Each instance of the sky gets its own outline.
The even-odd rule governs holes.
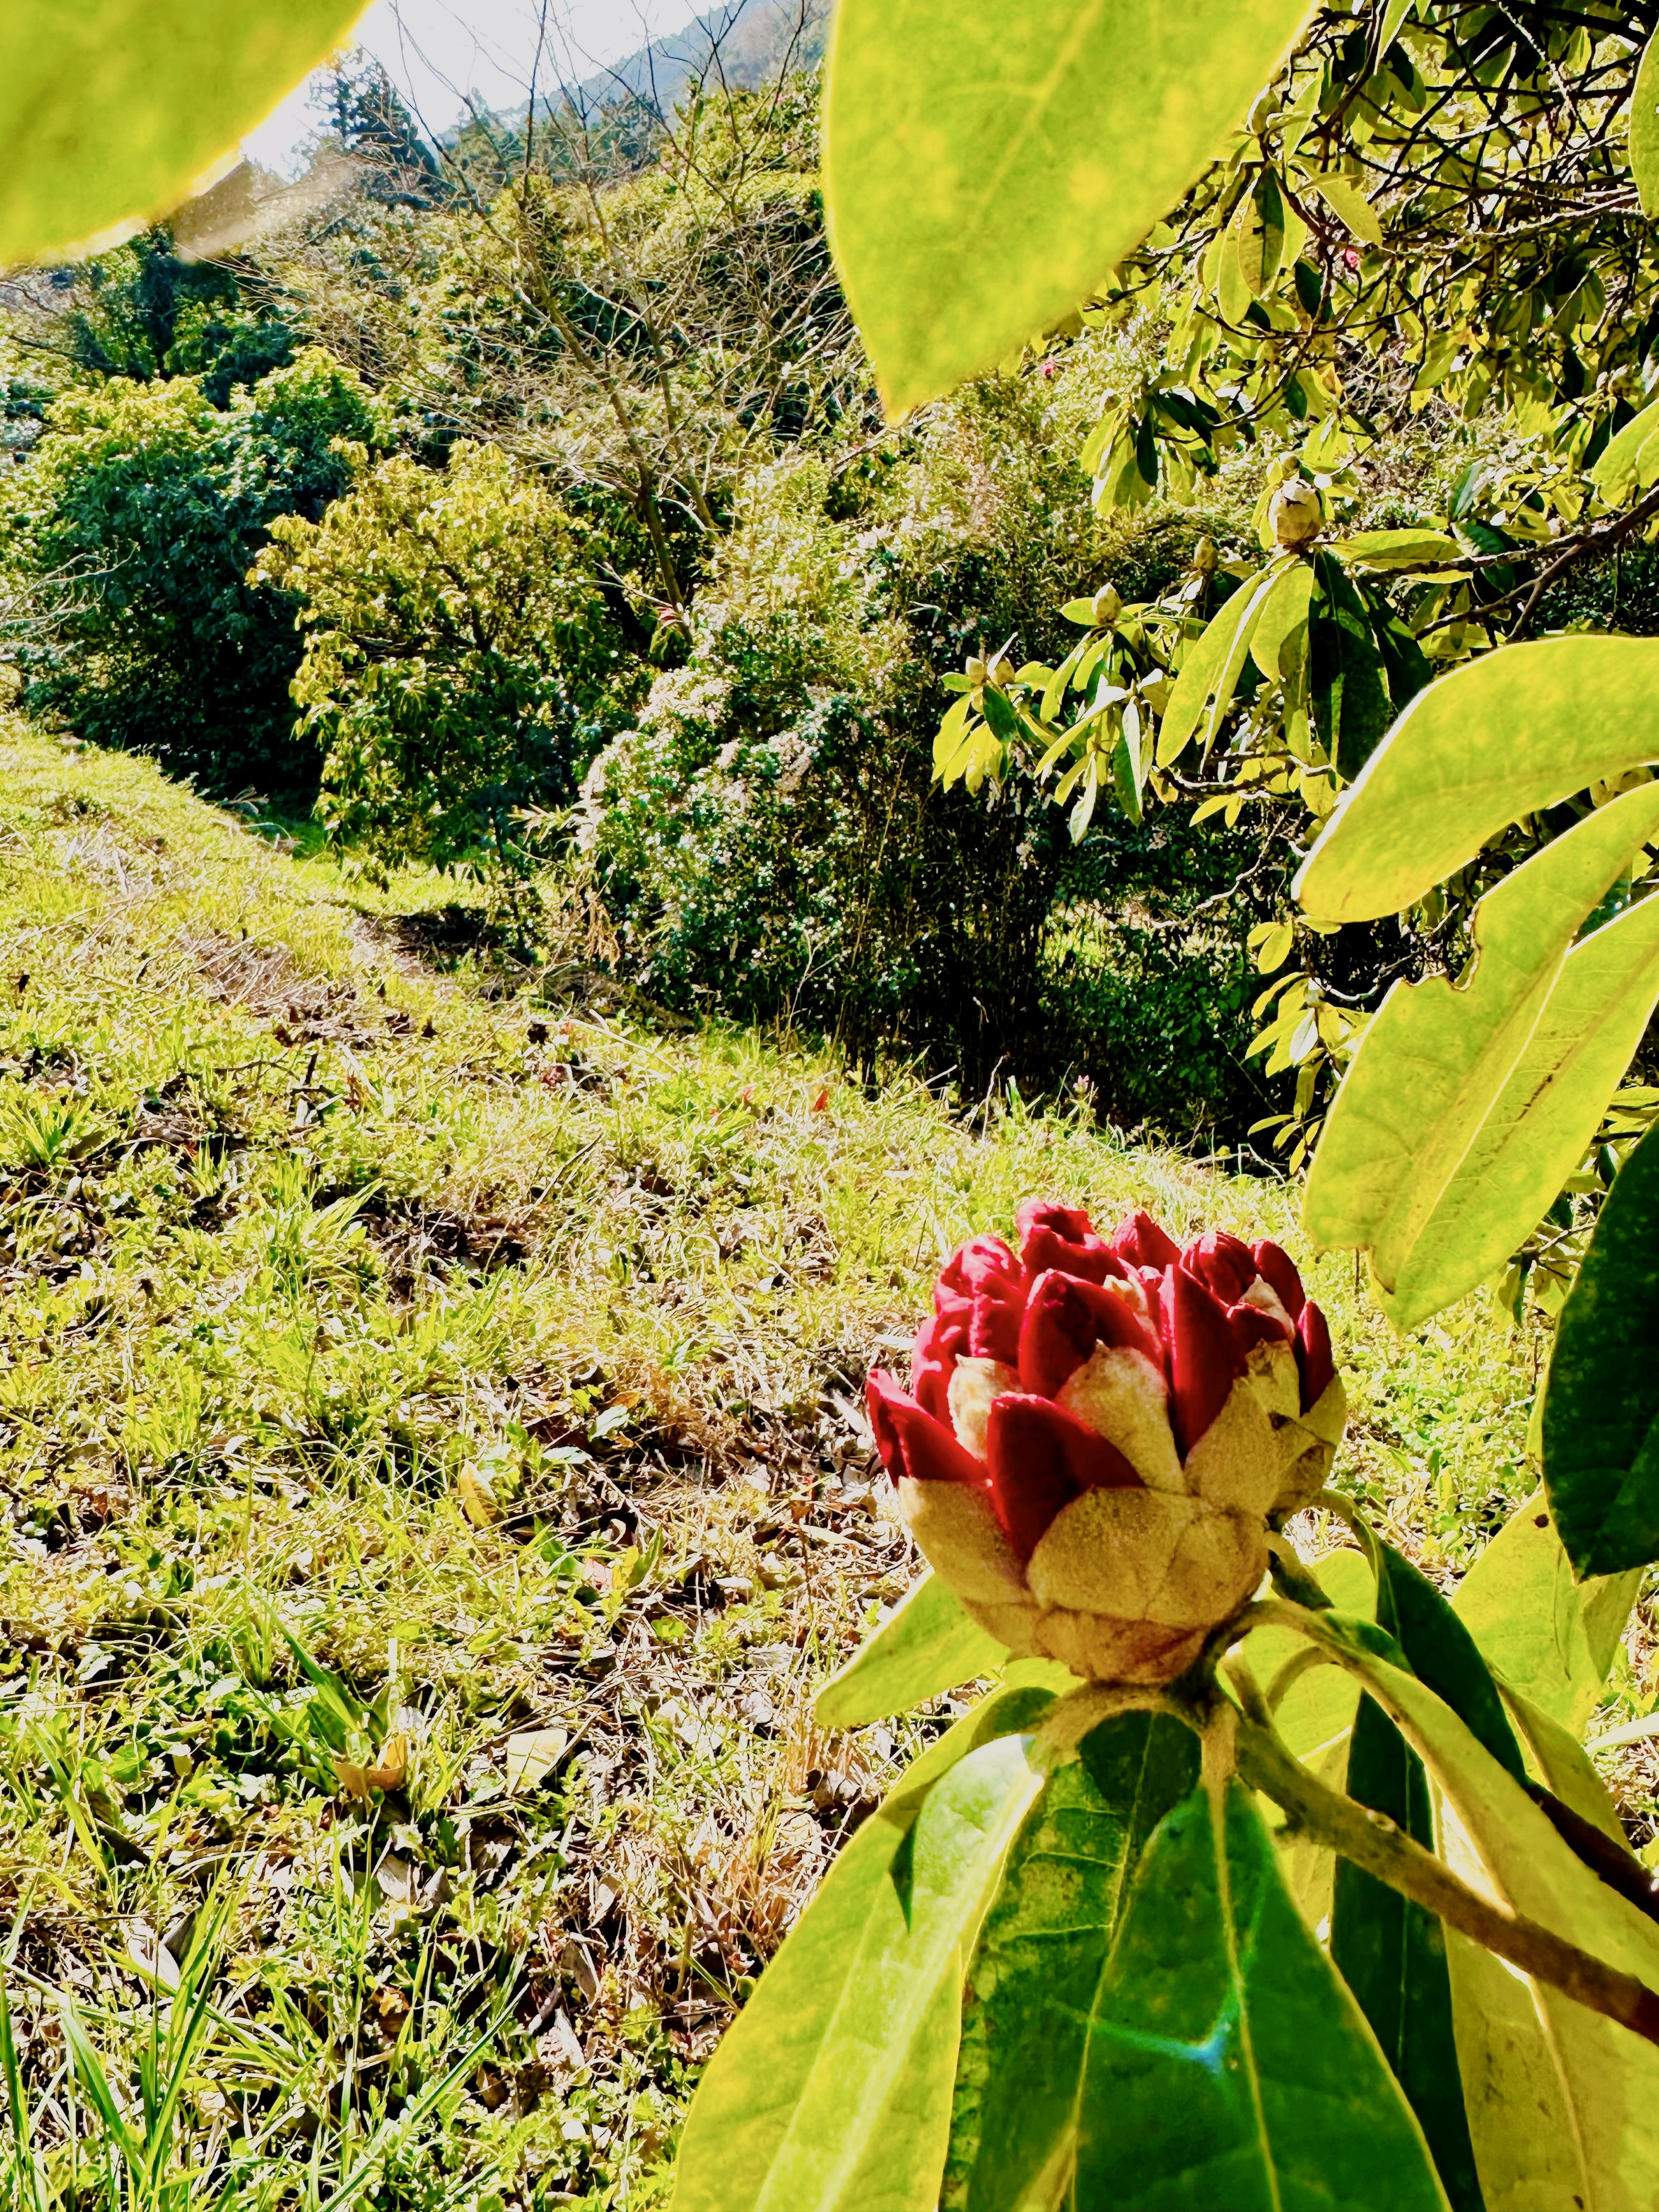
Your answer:
[[[490,108],[511,107],[524,102],[537,50],[539,0],[374,0],[356,27],[357,40],[381,61],[428,132],[441,131],[465,113],[464,94],[471,90]],[[573,81],[685,24],[707,0],[547,0],[553,81]],[[250,158],[286,176],[303,167],[302,146],[318,125],[308,104],[308,87],[300,87],[243,143]]]

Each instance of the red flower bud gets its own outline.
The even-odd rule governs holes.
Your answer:
[[[1186,1249],[1179,1264],[1204,1284],[1223,1304],[1231,1306],[1242,1302],[1259,1273],[1248,1244],[1224,1231],[1209,1231],[1201,1236]]]
[[[1127,1263],[1138,1268],[1164,1269],[1176,1265],[1182,1256],[1179,1246],[1144,1209],[1138,1209],[1120,1224],[1109,1241],[1113,1249]]]
[[[1133,1468],[1114,1445],[1044,1397],[1009,1393],[998,1398],[992,1406],[988,1430],[988,1452],[993,1504],[999,1521],[1018,1559],[1027,1561],[1061,1509],[1090,1489],[1142,1486]]]
[[[1319,1306],[1307,1300],[1297,1317],[1295,1348],[1301,1383],[1302,1408],[1305,1413],[1316,1405],[1335,1378],[1335,1365],[1328,1324]]]
[[[1158,1342],[1125,1296],[1111,1289],[1084,1282],[1060,1272],[1041,1273],[1031,1288],[1018,1346],[1018,1366],[1022,1389],[1053,1399],[1100,1343],[1137,1351],[1155,1362],[1160,1358]]]
[[[1028,1281],[1049,1269],[1097,1284],[1109,1275],[1121,1277],[1127,1273],[1123,1263],[1108,1243],[1095,1234],[1085,1212],[1042,1200],[1028,1200],[1019,1209],[1016,1221],[1021,1239],[1021,1255]]]
[[[952,1297],[970,1296],[990,1279],[1005,1278],[1018,1285],[1022,1281],[1021,1269],[1008,1245],[1000,1237],[983,1236],[964,1242],[942,1267],[937,1279],[934,1297],[935,1310],[944,1310],[944,1301]]]
[[[958,1483],[983,1488],[987,1481],[987,1468],[959,1444],[952,1433],[900,1389],[890,1376],[878,1370],[870,1375],[866,1392],[866,1408],[877,1447],[890,1474],[896,1480],[902,1475],[920,1481]]]
[[[1269,1240],[1261,1240],[1250,1246],[1251,1255],[1259,1273],[1277,1295],[1293,1324],[1297,1320],[1307,1298],[1298,1273],[1291,1261],[1279,1245]]]
[[[1165,1275],[1160,1322],[1170,1374],[1173,1421],[1177,1443],[1183,1459],[1206,1433],[1225,1404],[1242,1365],[1227,1311],[1200,1280],[1177,1265]]]

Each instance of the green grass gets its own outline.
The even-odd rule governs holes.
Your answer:
[[[283,852],[129,758],[77,756],[15,723],[0,725],[0,1463],[9,1538],[0,1576],[0,2055],[14,2130],[9,2199],[26,2207],[647,2205],[663,2201],[673,2129],[698,2066],[846,1832],[927,1723],[824,1741],[811,1726],[811,1693],[913,1574],[853,1409],[872,1359],[900,1357],[942,1253],[1034,1191],[1283,1237],[1302,1258],[1291,1190],[1124,1146],[1087,1121],[1000,1097],[965,1108],[900,1072],[869,1095],[824,1054],[719,1028],[680,1032],[628,1012],[564,1012],[570,969],[543,976],[471,955],[453,885],[411,875],[380,895],[345,884],[325,858]],[[1309,1266],[1352,1379],[1356,1415],[1341,1477],[1432,1571],[1453,1573],[1533,1484],[1522,1452],[1536,1352],[1475,1303],[1405,1345],[1358,1296],[1350,1260]]]

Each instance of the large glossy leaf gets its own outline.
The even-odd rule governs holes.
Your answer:
[[[1074,2164],[1081,2124],[1081,2094],[1091,2024],[1113,1933],[1139,1858],[1153,1828],[1197,1782],[1199,1747],[1192,1730],[1169,1718],[1136,1713],[1109,1722],[1085,1741],[1080,1759],[1054,1773],[1020,1835],[970,1969],[942,2212],[1003,2212],[1063,2183]]]
[[[1578,1738],[1598,1703],[1642,1578],[1639,1568],[1577,1583],[1541,1490],[1517,1510],[1479,1557],[1453,1597],[1453,1608],[1470,1630],[1489,1664],[1518,1694]]]
[[[1424,2212],[1445,2205],[1420,2133],[1352,1999],[1297,1913],[1277,1873],[1270,1839],[1249,1792],[1236,1784],[1215,1793],[1201,1789],[1170,1815],[1149,1846],[1099,1991],[1091,2026],[1073,2193],[1062,2200],[1071,2212],[1193,2212],[1199,2207],[1249,2212]]]
[[[1374,919],[1401,911],[1470,859],[1504,825],[1638,764],[1659,759],[1659,641],[1573,636],[1507,647],[1461,668],[1422,691],[1401,716],[1335,811],[1297,877],[1296,894],[1311,917],[1334,921]]]
[[[1248,659],[1258,619],[1277,595],[1283,578],[1297,563],[1283,556],[1238,586],[1190,647],[1168,702],[1159,730],[1156,755],[1159,766],[1173,763],[1198,733],[1206,751],[1232,699]]]
[[[1443,1936],[1437,1919],[1346,1860],[1335,1868],[1330,1952],[1364,2012],[1422,2124],[1452,2205],[1477,2212],[1481,2201],[1459,2077]],[[1524,1774],[1522,1759],[1496,1687],[1469,1632],[1437,1589],[1395,1549],[1365,1531],[1376,1578],[1376,1622],[1395,1638],[1418,1675],[1442,1695],[1486,1746],[1519,1780]],[[1364,1698],[1353,1726],[1346,1781],[1349,1796],[1389,1817],[1426,1848],[1434,1843],[1432,1798],[1421,1762],[1373,1698]]]
[[[1518,1692],[1505,1690],[1505,1702],[1526,1750],[1529,1772],[1571,1810],[1605,1834],[1622,1850],[1628,1850],[1628,1843],[1612,1796],[1578,1739]]]
[[[362,10],[363,0],[6,0],[0,18],[0,265],[53,255],[128,221],[152,218],[184,198],[198,179],[342,40]]]
[[[1559,1318],[1546,1391],[1542,1426],[1546,1486],[1562,1543],[1580,1575],[1612,1574],[1659,1559],[1659,1131],[1650,1131],[1623,1165],[1607,1199],[1576,1283]]]
[[[1659,2050],[1452,1935],[1447,1941],[1458,2050],[1486,2212],[1552,2212],[1577,2204],[1603,2212],[1650,2212],[1659,2160]],[[1464,1880],[1657,1988],[1659,1984],[1659,1929],[1587,1869],[1507,1771],[1427,1687],[1328,1621],[1322,1632],[1409,1739],[1435,1781],[1440,1850]]]
[[[1659,401],[1642,410],[1611,439],[1590,471],[1593,483],[1606,500],[1617,503],[1632,492],[1645,489],[1659,475]]]
[[[825,170],[832,247],[890,413],[896,416],[992,365],[1077,307],[1194,182],[1269,80],[1310,11],[1306,0],[1231,0],[1179,6],[1158,0],[840,0],[830,51],[825,116]],[[1105,118],[1102,101],[1130,70],[1133,119],[1121,127]]]
[[[1471,921],[1477,954],[1472,975],[1457,985],[1443,976],[1394,987],[1366,1033],[1330,1111],[1305,1189],[1304,1224],[1317,1244],[1369,1247],[1378,1280],[1396,1295],[1395,1318],[1408,1327],[1436,1308],[1448,1280],[1468,1288],[1470,1255],[1484,1255],[1492,1241],[1480,1190],[1460,1174],[1533,1039],[1575,934],[1646,838],[1659,830],[1659,784],[1644,785],[1591,814],[1486,895]],[[1504,1191],[1525,1188],[1525,1170],[1516,1152]],[[1510,1093],[1499,1137],[1519,1119],[1522,1100]],[[1517,1243],[1535,1224],[1543,1205],[1521,1224]],[[1554,1108],[1546,1103],[1546,1127],[1554,1127]]]
[[[1017,1686],[995,1693],[936,1744],[846,1847],[708,2066],[687,2122],[676,2172],[676,2212],[933,2212],[946,2148],[965,1966],[1000,1868],[1042,1778],[1028,1760],[1028,1739],[1004,1731],[1031,1725],[1052,1701],[1048,1692]]]
[[[1659,217],[1659,38],[1657,34],[1649,44],[1644,54],[1633,92],[1629,122],[1629,144],[1632,171],[1644,214],[1651,220]]]
[[[973,1621],[945,1582],[927,1572],[854,1657],[818,1693],[813,1709],[817,1726],[827,1730],[854,1728],[908,1710],[963,1683],[996,1672],[1007,1659],[1007,1650]]]
[[[1448,1304],[1499,1268],[1531,1233],[1583,1159],[1659,1003],[1659,898],[1650,896],[1571,948],[1526,1045],[1395,1285],[1394,1316],[1407,1328]]]
[[[1317,588],[1310,611],[1309,670],[1312,717],[1321,742],[1345,781],[1355,779],[1388,730],[1391,712],[1380,651],[1366,606],[1335,556],[1322,550],[1313,556]]]

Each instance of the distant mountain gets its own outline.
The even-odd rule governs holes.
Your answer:
[[[603,106],[631,95],[665,111],[678,103],[689,84],[713,70],[717,58],[719,73],[729,85],[749,88],[771,80],[781,68],[809,68],[823,58],[831,0],[723,0],[678,31],[654,40],[629,57],[596,73],[574,89],[574,104]]]

